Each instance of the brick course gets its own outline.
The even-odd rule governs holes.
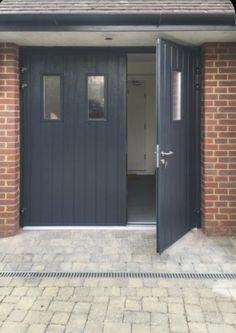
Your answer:
[[[18,48],[15,44],[5,43],[0,43],[0,237],[5,237],[15,235],[19,227],[19,196],[20,174],[20,123],[19,118],[20,114],[19,107],[19,75]]]
[[[203,46],[202,61],[203,66],[202,85],[203,89],[202,98],[202,216],[203,228],[207,235],[231,235],[236,234],[236,43],[210,43]]]

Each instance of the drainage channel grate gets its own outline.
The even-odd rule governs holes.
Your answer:
[[[127,279],[183,279],[206,280],[217,280],[221,279],[230,280],[236,280],[236,273],[212,273],[178,272],[174,273],[162,272],[50,272],[20,271],[4,271],[0,273],[0,278],[23,278],[32,279],[57,278],[55,279],[66,278],[70,279],[77,278],[104,278]]]

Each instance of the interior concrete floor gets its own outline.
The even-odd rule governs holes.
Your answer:
[[[155,179],[155,175],[128,175],[128,223],[147,224],[156,224],[156,200]]]

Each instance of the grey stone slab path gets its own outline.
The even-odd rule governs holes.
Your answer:
[[[119,279],[62,279],[58,280],[50,279],[37,280],[17,279],[0,279],[0,333],[42,333],[46,332],[83,333],[236,333],[236,281],[211,281],[177,280],[131,279],[127,280]]]
[[[21,231],[16,237],[0,239],[0,270],[64,271],[105,271],[162,272],[236,272],[236,257],[230,239],[226,237],[216,237],[208,238],[199,230],[190,232],[161,255],[156,254],[156,237],[155,230],[112,230],[74,230],[42,231]]]

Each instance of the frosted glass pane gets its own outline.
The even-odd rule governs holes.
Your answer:
[[[44,120],[60,120],[61,118],[61,79],[59,75],[45,75],[43,78],[44,101]]]
[[[175,121],[180,121],[181,119],[181,105],[182,107],[181,98],[182,95],[181,90],[181,85],[182,75],[180,71],[172,71],[172,120]]]
[[[105,77],[103,76],[88,76],[88,119],[91,120],[103,120],[105,117]]]

